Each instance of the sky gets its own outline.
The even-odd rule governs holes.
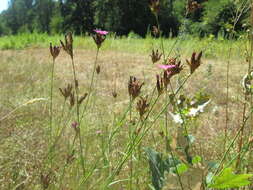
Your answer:
[[[6,9],[7,9],[8,5],[8,0],[0,0],[0,12],[1,12]]]

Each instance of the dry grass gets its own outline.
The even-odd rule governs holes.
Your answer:
[[[42,167],[44,157],[47,151],[48,143],[47,127],[49,115],[48,109],[49,105],[49,92],[51,59],[48,49],[27,49],[18,51],[12,50],[0,51],[1,62],[0,67],[0,83],[1,87],[0,98],[0,118],[17,108],[17,110],[0,122],[0,189],[40,189],[39,180],[41,172],[46,169]],[[103,142],[107,137],[105,133],[112,130],[114,120],[119,118],[128,103],[127,83],[130,75],[136,76],[145,83],[142,94],[148,94],[155,86],[155,75],[160,72],[158,68],[152,64],[148,55],[136,53],[123,53],[119,51],[105,50],[100,53],[98,63],[101,67],[101,71],[96,80],[96,96],[92,97],[94,104],[84,122],[86,127],[83,131],[85,142],[89,144],[85,149],[88,168],[98,160],[98,168],[87,185],[88,189],[98,189],[100,185],[116,163],[119,156],[123,154],[124,149],[127,139],[128,124],[122,126],[122,130],[115,138],[110,148],[112,152],[103,152]],[[210,59],[204,58],[202,67],[197,71],[183,89],[189,96],[193,96],[192,92],[203,92],[209,94],[212,100],[205,113],[197,120],[193,121],[191,129],[197,138],[197,144],[201,145],[196,147],[193,151],[209,160],[220,158],[223,150],[221,144],[223,138],[222,133],[225,127],[226,81],[226,63],[216,59]],[[231,68],[229,98],[229,133],[232,135],[241,123],[240,119],[243,107],[243,90],[239,84],[243,76],[247,71],[247,66],[241,59],[231,61]],[[60,127],[64,127],[63,123],[58,126],[64,101],[56,87],[63,87],[72,81],[72,73],[69,57],[62,51],[56,62],[55,88],[54,93],[55,103],[53,109],[56,114],[54,123],[55,135]],[[87,92],[90,80],[96,51],[76,49],[75,56],[81,92]],[[74,135],[73,130],[69,127],[73,117],[66,123],[67,129],[57,148],[58,155],[55,161],[54,178],[58,178],[66,154],[65,149],[70,143]],[[159,150],[163,149],[161,145],[162,140],[158,132],[162,130],[158,121],[151,133],[143,140],[142,147],[148,146],[155,147]],[[139,180],[139,189],[147,189],[148,180],[148,163],[143,158],[142,163],[136,163],[136,170],[138,166],[141,170],[137,172]],[[69,167],[65,181],[65,189],[73,189],[79,182],[80,171],[73,167]],[[124,171],[116,178],[125,179],[129,167],[125,166]],[[125,181],[115,185],[113,189],[125,188]],[[22,105],[35,98],[46,98],[41,100]],[[175,132],[176,127],[174,123],[170,122],[171,130]],[[118,95],[116,99],[111,96],[114,89]],[[96,134],[98,130],[102,130],[102,135]],[[137,118],[138,114],[134,112],[134,118]],[[177,79],[172,82],[177,86]],[[67,117],[67,110],[62,117]],[[186,64],[184,70],[188,72]],[[53,189],[60,188],[55,185]]]

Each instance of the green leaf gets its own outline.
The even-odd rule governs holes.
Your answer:
[[[245,186],[250,184],[251,182],[247,179],[253,176],[252,174],[235,174],[232,172],[232,168],[227,168],[222,171],[222,173],[218,176],[214,176],[213,180],[212,181],[213,183],[209,185],[208,186],[208,187],[213,188],[221,189],[230,188],[236,188]]]
[[[192,160],[192,164],[196,164],[201,162],[202,158],[201,157],[197,155],[198,156],[195,156]]]
[[[185,164],[184,163],[177,165],[177,170],[179,174],[180,175],[186,172],[187,172],[188,168],[189,167]]]

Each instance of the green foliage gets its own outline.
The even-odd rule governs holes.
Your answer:
[[[53,0],[11,0],[8,9],[0,14],[0,20],[2,20],[0,27],[0,35],[30,32],[62,33],[70,30],[79,35],[92,32],[94,28],[100,28],[114,32],[118,35],[128,35],[131,31],[143,37],[145,37],[152,26],[157,25],[155,17],[150,10],[148,0],[84,0],[61,0],[57,1]],[[160,0],[160,11],[158,16],[160,27],[164,36],[176,36],[180,34],[181,27],[181,33],[188,34],[202,37],[210,34],[228,36],[228,30],[233,28],[234,23],[236,20],[235,31],[243,31],[242,24],[247,22],[249,14],[249,10],[243,11],[241,1],[223,0],[214,0],[210,1],[198,0],[202,7],[190,13],[186,16],[186,0]],[[242,13],[239,19],[234,18],[238,11]]]
[[[161,190],[164,184],[165,180],[165,172],[174,172],[175,174],[175,165],[177,166],[178,172],[183,173],[186,171],[187,171],[187,166],[183,164],[180,164],[180,161],[175,159],[174,161],[171,157],[166,158],[161,154],[150,148],[146,148],[145,150],[149,163],[151,173],[152,177],[152,185],[154,186],[155,190]]]
[[[221,189],[232,188],[236,188],[245,186],[250,184],[251,183],[248,179],[253,176],[252,174],[234,174],[232,170],[232,168],[227,168],[222,171],[222,173],[218,176],[214,176],[211,184],[208,185],[208,187],[213,188]]]

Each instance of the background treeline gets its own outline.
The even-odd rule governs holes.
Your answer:
[[[71,30],[77,35],[83,35],[90,32],[95,28],[103,29],[115,32],[118,35],[126,35],[132,32],[144,37],[150,30],[152,26],[157,23],[149,8],[149,0],[10,0],[8,9],[0,14],[0,35],[17,34],[27,32],[35,32],[52,34],[61,33]],[[186,16],[186,8],[187,0],[161,0],[161,7],[159,15],[159,21],[163,32],[165,36],[177,36],[182,26],[185,33],[201,36],[205,36],[212,34],[216,36],[219,34],[226,36],[228,31],[232,29],[235,21],[236,21],[235,29],[238,33],[244,30],[244,24],[247,23],[249,12],[247,6],[247,0],[199,0],[197,1],[202,7]],[[236,19],[240,9],[244,9],[239,20]]]

